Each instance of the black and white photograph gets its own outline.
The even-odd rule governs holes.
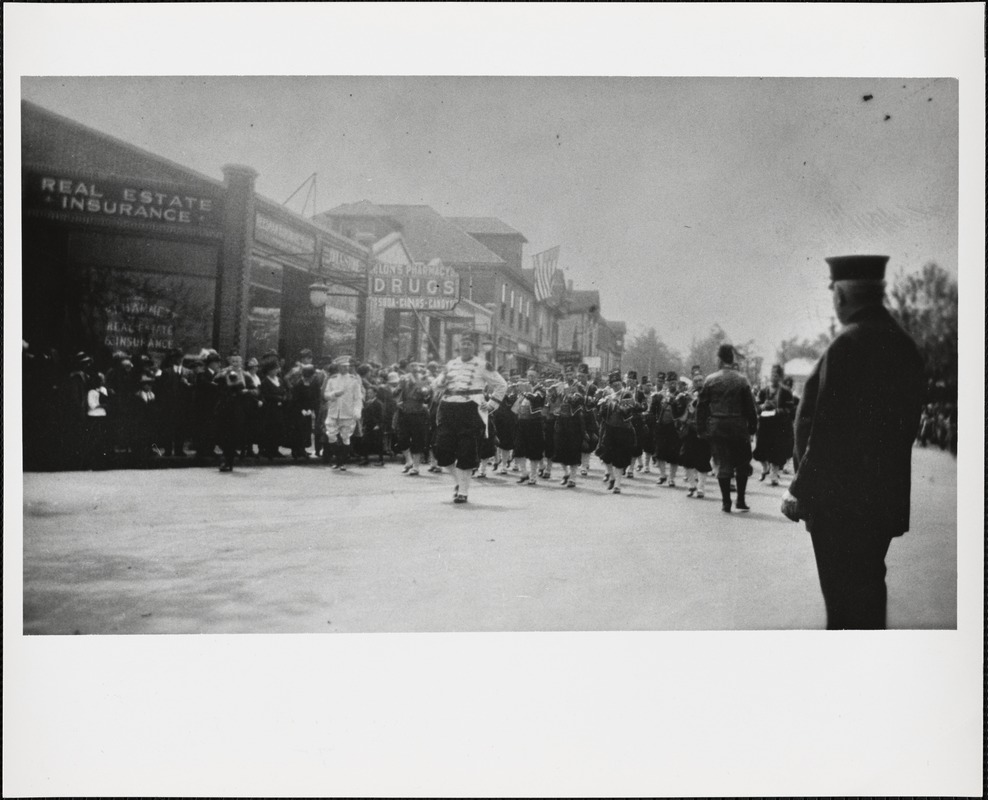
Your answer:
[[[202,13],[137,4],[87,10],[8,4],[5,8],[5,357],[20,366],[5,372],[5,724],[5,795],[309,795],[978,795],[981,784],[983,581],[983,383],[971,365],[984,364],[984,143],[983,4],[844,6],[823,24],[825,6],[714,6],[718,23],[699,5],[308,5],[203,4]],[[717,51],[701,34],[760,47],[760,56]],[[579,38],[596,32],[601,48],[590,55]]]

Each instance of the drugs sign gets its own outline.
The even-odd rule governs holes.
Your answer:
[[[422,310],[450,310],[459,300],[459,277],[455,270],[435,262],[428,264],[388,264],[376,261],[369,273],[369,293],[372,298],[376,298],[380,306],[387,308],[412,308]]]

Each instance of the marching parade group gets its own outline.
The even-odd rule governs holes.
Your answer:
[[[403,361],[385,368],[342,356],[315,366],[311,352],[304,349],[290,366],[272,352],[247,360],[206,350],[191,361],[178,350],[168,352],[157,366],[150,358],[119,354],[105,374],[97,370],[86,353],[76,355],[71,372],[58,381],[52,354],[25,353],[25,461],[28,468],[49,468],[56,450],[63,467],[104,469],[125,454],[133,465],[145,466],[161,456],[184,457],[190,441],[197,463],[209,463],[220,449],[220,471],[231,471],[237,459],[306,461],[315,456],[339,472],[351,465],[385,464],[385,458],[401,458],[405,477],[449,469],[455,478],[454,503],[466,503],[471,479],[513,474],[520,486],[552,482],[569,489],[588,476],[593,454],[604,464],[603,486],[609,492],[620,495],[623,481],[657,473],[657,484],[673,488],[684,482],[687,497],[704,498],[707,476],[728,467],[741,458],[746,468],[730,476],[738,493],[735,508],[746,510],[744,491],[752,456],[763,464],[761,477],[778,486],[780,472],[793,452],[792,419],[796,401],[777,366],[767,387],[752,390],[736,370],[750,401],[733,408],[748,446],[747,459],[725,449],[707,430],[724,412],[704,401],[705,377],[696,366],[688,378],[671,372],[639,377],[634,370],[592,379],[586,365],[541,374],[534,370],[503,376],[474,352],[474,343],[465,336],[456,357],[445,366]],[[731,372],[733,350],[722,347],[723,366]],[[750,436],[757,434],[757,447],[750,451]]]

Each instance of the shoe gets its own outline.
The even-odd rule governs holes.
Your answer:
[[[775,487],[779,486],[779,481],[775,479],[774,479],[770,481],[770,486]]]
[[[611,478],[609,474],[605,473],[602,479],[605,483],[612,479]]]
[[[472,477],[476,477],[478,472],[477,468],[474,468],[472,471]]]
[[[611,478],[608,483],[607,489],[612,492],[615,488],[615,479]]]
[[[629,479],[634,479],[634,475],[633,471],[628,470],[625,474],[625,477]]]
[[[619,488],[613,488],[612,493],[616,495],[621,494],[621,489]]]
[[[517,465],[512,464],[511,469],[512,472],[519,472],[521,468]]]
[[[651,474],[651,471],[649,467],[647,465],[644,469],[644,473],[647,474]]]
[[[503,475],[507,475],[508,471],[505,467],[501,467],[498,471],[498,473],[496,474]]]
[[[442,472],[442,469],[436,465],[431,465],[428,469],[429,474],[430,473],[436,474]]]
[[[233,469],[232,465],[224,465],[219,468],[220,473],[221,472],[231,472],[234,470]]]
[[[644,469],[643,468],[641,464],[637,464],[635,468],[635,471],[640,472]]]
[[[536,474],[538,478],[544,478],[544,470],[540,469],[538,469]]]
[[[768,471],[763,471],[760,476],[759,481],[759,482],[763,482],[769,474]]]
[[[569,477],[565,476],[561,479],[560,485],[565,487],[569,481]]]
[[[749,511],[750,507],[743,501],[736,501],[734,505],[737,510],[744,512]]]
[[[586,477],[588,474],[588,470],[584,468],[583,467],[580,471],[580,475]]]
[[[474,476],[478,479],[487,479],[488,477],[487,473],[485,471],[484,473],[479,473]]]
[[[542,477],[546,480],[551,480],[552,476],[551,474],[551,470],[546,470],[543,476]]]
[[[402,470],[403,474],[409,473],[413,468],[413,464],[406,464]]]
[[[516,484],[523,484],[527,483],[531,480],[529,476],[530,475],[525,474],[520,477],[516,482],[518,483]]]
[[[415,468],[410,469],[406,473],[410,476],[419,476],[419,470]]]
[[[696,498],[699,499],[703,499],[705,496],[704,492],[697,490],[696,494]]]
[[[691,498],[695,497],[696,489],[691,487],[688,491],[686,495],[686,497]]]
[[[727,513],[731,513],[731,506],[728,502],[727,504],[722,503],[722,512]]]
[[[463,504],[468,502],[466,495],[463,495],[456,493],[453,500],[454,504]]]
[[[668,488],[676,488],[676,485],[674,481],[673,480],[669,480],[668,483]]]
[[[667,477],[665,476],[661,476],[657,482],[657,485],[664,485],[667,481]]]
[[[577,484],[571,479],[570,479],[566,481],[565,486],[568,488],[576,488]]]

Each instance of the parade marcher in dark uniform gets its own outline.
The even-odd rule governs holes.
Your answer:
[[[517,421],[513,453],[515,462],[519,464],[522,474],[517,483],[522,484],[537,485],[537,472],[545,452],[543,416],[546,402],[545,389],[539,382],[537,373],[530,369],[526,374],[526,380],[519,383],[517,390],[518,396],[514,404]]]
[[[885,559],[891,540],[909,530],[912,447],[923,401],[923,363],[916,346],[883,305],[887,256],[848,256],[828,259],[834,308],[843,330],[829,346],[809,377],[796,416],[795,433],[799,467],[782,503],[782,512],[793,521],[803,519],[812,539],[827,616],[827,629],[883,629],[886,625],[887,596]]]
[[[563,472],[562,486],[569,488],[576,487],[575,474],[582,461],[582,448],[586,431],[581,411],[585,401],[585,395],[577,382],[565,381],[557,387],[561,401],[558,406],[556,421],[554,429],[555,441],[553,460],[562,466]]]
[[[429,406],[429,430],[428,449],[430,465],[428,469],[429,473],[441,473],[442,469],[436,464],[436,440],[438,432],[438,412],[442,397],[442,389],[432,391],[432,396]],[[427,369],[431,382],[435,382],[441,372],[439,363],[429,362]]]
[[[260,374],[260,426],[259,433],[260,455],[270,460],[284,457],[279,448],[289,440],[286,422],[287,414],[288,388],[280,375],[280,367],[278,359],[269,356],[262,360],[259,370]]]
[[[676,424],[677,417],[681,416],[681,409],[677,407],[676,399],[678,394],[678,378],[675,372],[664,373],[665,384],[652,399],[650,413],[653,419],[652,426],[655,438],[655,456],[660,476],[658,485],[667,484],[674,489],[676,475],[678,470],[681,441]]]
[[[402,473],[412,476],[419,476],[419,466],[423,464],[428,447],[429,427],[429,407],[432,397],[432,392],[427,374],[423,365],[419,363],[411,363],[409,367],[409,372],[400,377],[398,385],[393,391],[397,407],[395,418],[395,449],[403,455],[405,463]]]
[[[580,475],[586,477],[589,473],[590,457],[599,445],[599,424],[596,412],[596,406],[597,386],[589,383],[585,388],[582,405],[579,409],[579,413],[583,420],[584,436],[581,446],[581,464]]]
[[[110,401],[110,412],[108,416],[112,421],[110,427],[112,449],[120,449],[129,453],[134,451],[138,410],[137,403],[137,394],[139,390],[140,373],[135,371],[132,359],[126,353],[117,353],[114,358],[114,365],[106,372],[106,386]]]
[[[641,383],[636,394],[636,402],[640,407],[640,411],[634,423],[637,435],[643,451],[642,456],[638,458],[635,467],[636,471],[650,474],[655,452],[654,421],[650,411],[652,398],[655,393],[654,386],[650,381],[648,376],[642,376]]]
[[[731,476],[736,477],[737,495],[734,507],[741,511],[748,511],[745,494],[748,479],[751,473],[751,438],[757,426],[757,414],[751,387],[747,379],[734,368],[734,347],[723,343],[717,350],[718,370],[706,378],[699,392],[697,410],[697,426],[700,437],[709,439],[713,456],[717,463],[717,473],[722,499],[722,511],[731,513]]]
[[[501,403],[492,415],[498,445],[495,466],[500,475],[506,475],[513,458],[513,449],[517,431],[517,416],[513,409],[518,399],[519,373],[513,369],[509,374],[508,385],[505,396]]]
[[[792,455],[794,445],[793,428],[793,412],[795,408],[791,392],[782,384],[783,370],[780,365],[773,365],[769,386],[761,388],[758,392],[756,400],[759,414],[755,448],[753,454],[754,459],[762,464],[761,482],[771,473],[771,486],[779,486],[779,472]]]
[[[603,437],[603,450],[601,457],[609,469],[608,489],[615,494],[621,494],[621,478],[631,463],[635,446],[635,435],[632,418],[636,412],[635,392],[621,388],[611,392],[603,404],[605,433]],[[620,373],[613,373],[611,377],[612,387],[620,383]]]
[[[244,408],[244,433],[242,442],[239,447],[239,451],[242,458],[250,457],[257,458],[259,454],[255,447],[259,442],[260,420],[260,389],[259,362],[257,358],[251,357],[246,363],[246,367],[243,372],[243,377],[245,386],[242,399]]]
[[[215,426],[216,436],[222,455],[219,472],[229,472],[233,470],[237,453],[245,439],[249,399],[247,393],[247,382],[241,356],[231,356],[228,360],[228,367],[217,374],[214,379],[217,386],[217,403],[215,413],[216,422]]]
[[[686,479],[688,487],[687,497],[696,497],[701,499],[705,497],[705,483],[708,474],[712,469],[710,460],[711,456],[709,442],[699,437],[696,418],[699,392],[703,382],[703,376],[698,374],[693,377],[693,389],[689,396],[689,401],[683,421],[683,434],[680,458],[682,464],[686,469]]]
[[[555,388],[559,383],[551,375],[545,386],[545,406],[543,412],[543,430],[544,454],[537,476],[550,480],[555,448],[555,425],[561,400],[559,394]]]
[[[478,464],[478,442],[489,413],[497,408],[505,393],[507,383],[502,376],[491,368],[484,358],[475,356],[473,341],[463,336],[460,345],[460,357],[450,361],[443,372],[436,381],[435,388],[445,390],[439,410],[436,449],[437,464],[441,467],[449,467],[455,482],[454,503],[461,504],[467,502],[471,472]],[[484,401],[485,389],[490,393],[490,400]]]
[[[400,452],[395,445],[397,417],[397,401],[394,394],[400,383],[401,375],[397,372],[393,371],[388,374],[386,383],[378,393],[378,399],[382,406],[383,410],[382,433],[383,451],[386,456],[393,457],[397,456]]]

